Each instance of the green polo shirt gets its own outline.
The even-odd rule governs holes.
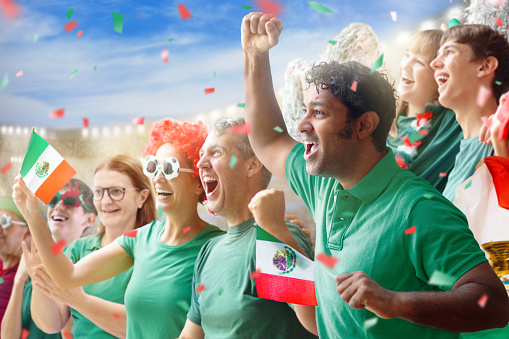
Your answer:
[[[132,273],[132,267],[124,272],[107,280],[92,284],[83,286],[84,292],[108,301],[124,304],[124,295]],[[71,307],[70,309],[73,320],[71,334],[76,339],[99,338],[117,338],[97,326]],[[75,263],[87,255],[102,248],[101,243],[102,235],[93,235],[78,239],[70,243],[64,250],[64,254]],[[111,321],[116,321],[112,314]]]
[[[387,137],[387,144],[393,151],[395,156],[401,156],[403,160],[407,163],[408,169],[418,176],[425,179],[441,192],[443,191],[447,182],[448,176],[454,166],[455,159],[460,149],[460,142],[464,136],[461,128],[457,122],[454,112],[448,108],[433,106],[426,106],[425,111],[432,111],[429,128],[426,136],[418,134],[416,125],[417,121],[416,117],[410,117],[402,115],[398,117],[397,125],[398,131],[397,138]],[[419,139],[422,143],[415,148],[415,153],[404,146],[404,137],[409,137],[411,141]],[[442,173],[446,173],[445,177]]]
[[[44,332],[37,327],[33,320],[31,316],[31,310],[32,288],[32,280],[29,278],[24,287],[23,297],[22,312],[22,328],[29,331],[27,339],[61,339],[62,337],[60,333],[56,333],[50,334]]]
[[[356,186],[348,190],[343,189],[338,181],[329,177],[310,176],[306,171],[303,144],[298,144],[291,151],[286,162],[286,179],[291,188],[303,199],[316,222],[316,253],[324,253],[341,259],[331,271],[335,275],[362,270],[384,288],[394,291],[447,291],[451,286],[433,286],[428,283],[435,270],[453,276],[454,281],[475,266],[487,260],[469,229],[465,216],[425,180],[398,166],[390,149],[383,158]],[[317,323],[321,338],[459,338],[458,334],[417,325],[402,319],[379,319],[376,325],[364,331],[365,321],[377,316],[365,309],[359,310],[353,308],[343,301],[336,290],[336,284],[332,278],[320,270],[316,270],[315,284],[318,303],[317,312]],[[416,234],[405,234],[405,230],[416,225]]]

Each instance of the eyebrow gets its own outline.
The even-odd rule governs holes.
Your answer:
[[[330,107],[323,102],[321,101],[313,101],[309,103],[311,104],[309,105],[314,106],[318,106],[328,108]],[[302,106],[305,107],[307,107],[305,103],[303,102]]]
[[[458,47],[453,43],[446,43],[446,44],[442,46],[439,50],[439,52],[441,52],[446,49],[450,48],[458,50]]]

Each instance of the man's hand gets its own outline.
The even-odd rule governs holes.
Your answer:
[[[33,240],[32,238],[31,243],[31,248],[29,249],[24,241],[22,243],[23,254],[22,257],[23,265],[25,268],[30,277],[33,277],[33,271],[35,267],[42,264],[42,262],[37,252],[37,249]],[[21,264],[20,262],[20,266],[21,268]]]
[[[253,215],[257,224],[265,230],[273,235],[277,234],[281,231],[280,227],[282,224],[287,231],[287,228],[284,219],[285,206],[284,197],[284,192],[280,190],[272,189],[264,190],[257,193],[252,199],[248,206],[249,209]]]
[[[25,284],[29,278],[29,275],[25,264],[24,255],[22,255],[19,264],[14,280],[14,283],[21,284]]]
[[[73,307],[73,303],[82,300],[85,294],[82,287],[66,288],[61,288],[57,286],[46,270],[42,264],[34,270],[33,277],[34,284],[45,294],[56,301],[69,306]]]
[[[13,189],[12,197],[15,203],[19,210],[28,222],[31,217],[40,214],[39,207],[39,199],[30,190],[26,185],[21,175],[17,175],[15,179],[16,183],[14,184]]]
[[[307,227],[302,220],[301,220],[296,216],[290,213],[287,213],[284,215],[284,219],[289,220],[290,223],[301,227],[301,229],[303,232],[308,238],[312,246],[314,247],[314,242],[311,236],[311,232]]]
[[[361,309],[365,308],[374,313],[381,318],[388,319],[397,317],[396,310],[396,300],[398,293],[384,289],[370,277],[362,271],[351,273],[347,273],[336,276],[335,281],[338,286],[337,291],[340,295],[342,299],[355,309]]]
[[[282,21],[270,14],[266,14],[259,12],[254,12],[246,15],[242,21],[241,40],[244,51],[256,53],[265,53],[267,52],[278,43],[280,34],[281,34],[283,27]]]

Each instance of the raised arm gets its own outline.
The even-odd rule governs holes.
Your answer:
[[[257,13],[250,13],[242,20],[241,38],[244,55],[245,98],[246,102],[245,112],[246,122],[251,124],[251,132],[249,138],[254,151],[262,163],[274,174],[286,182],[285,175],[285,165],[288,154],[297,142],[288,134],[283,118],[274,93],[269,58],[269,50],[277,44],[283,28],[282,21],[269,14]],[[273,129],[277,126],[284,130],[280,133]]]

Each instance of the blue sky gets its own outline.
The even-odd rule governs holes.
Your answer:
[[[16,0],[23,13],[18,19],[8,20],[0,15],[0,81],[7,73],[10,81],[0,93],[0,125],[59,128],[82,128],[82,117],[90,118],[90,127],[128,123],[134,118],[143,116],[147,120],[155,120],[165,117],[181,118],[243,101],[243,64],[240,40],[240,26],[243,16],[250,11],[240,6],[256,6],[255,0],[229,1],[128,1],[106,0],[96,1]],[[330,14],[317,13],[305,0],[281,1],[284,10],[281,16],[285,27],[279,44],[271,53],[273,74],[276,88],[282,86],[284,70],[288,61],[300,57],[314,61],[327,42],[351,22],[363,22],[372,26],[381,40],[387,39],[458,3],[459,0],[402,1],[398,0],[377,1],[373,0],[341,1],[324,0],[319,2],[335,12]],[[113,26],[112,11],[124,14],[123,34],[115,33]],[[64,25],[69,22],[65,14],[72,6],[75,10],[71,20],[78,20],[78,27],[69,33],[65,32]],[[182,20],[176,7],[182,2],[194,16],[190,19]],[[65,116],[61,119],[48,119],[49,112],[65,107]],[[169,50],[169,63],[162,63],[161,49]],[[215,94],[204,95],[204,88],[215,87]],[[392,21],[390,11],[397,11],[397,22]],[[71,72],[77,69],[79,73],[71,80]],[[77,39],[78,29],[83,31],[82,37]],[[21,70],[23,75],[16,78],[16,73]]]

